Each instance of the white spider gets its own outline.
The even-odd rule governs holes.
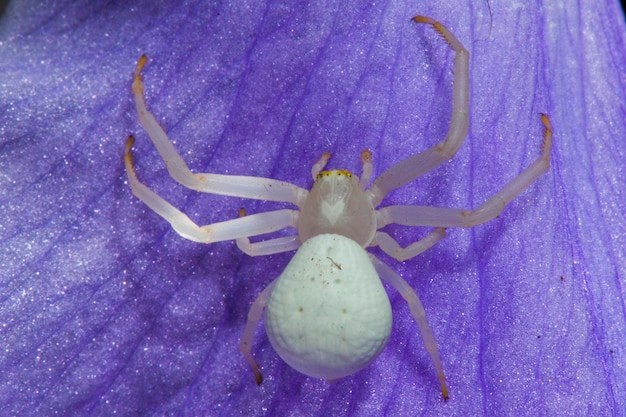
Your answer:
[[[360,179],[346,170],[323,171],[331,154],[326,153],[312,166],[313,186],[310,192],[295,185],[273,179],[191,172],[151,113],[146,108],[141,72],[148,58],[142,56],[137,64],[132,88],[140,121],[167,165],[170,175],[185,187],[199,191],[229,196],[292,203],[300,210],[284,209],[250,215],[241,210],[240,218],[203,226],[198,225],[139,181],[132,162],[131,149],[135,139],[131,136],[127,140],[124,157],[127,175],[134,194],[169,223],[181,236],[194,241],[208,243],[235,239],[238,247],[251,256],[266,255],[299,249],[282,274],[263,290],[251,307],[240,347],[259,384],[263,381],[258,365],[251,353],[254,332],[265,309],[265,325],[269,340],[279,355],[290,365],[306,375],[331,380],[349,375],[365,367],[379,355],[389,338],[391,327],[391,307],[380,278],[389,282],[407,302],[434,364],[444,399],[448,399],[448,390],[436,343],[426,319],[424,309],[417,295],[401,277],[364,248],[376,246],[397,260],[409,259],[428,249],[445,236],[445,227],[473,227],[492,219],[501,213],[506,204],[523,191],[548,169],[552,143],[552,132],[549,118],[542,113],[541,119],[545,127],[542,155],[500,191],[475,210],[467,210],[418,206],[389,206],[375,210],[390,191],[406,184],[453,157],[463,142],[468,130],[469,52],[443,25],[427,17],[416,16],[413,21],[432,25],[455,51],[452,120],[446,140],[393,166],[380,175],[367,190],[372,172],[370,151],[362,152],[362,175]],[[390,223],[411,226],[431,226],[436,228],[422,239],[402,248],[391,236],[379,230]],[[297,228],[297,235],[250,243],[249,237],[273,232],[288,227]]]

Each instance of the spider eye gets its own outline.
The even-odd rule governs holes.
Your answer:
[[[345,177],[350,178],[352,177],[352,173],[350,171],[346,170],[331,170],[329,171],[323,171],[318,174],[316,178],[317,179],[319,179],[323,177],[329,177],[334,175],[339,176],[347,176]]]

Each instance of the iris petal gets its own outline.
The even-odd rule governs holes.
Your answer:
[[[0,366],[0,402],[6,415],[274,415],[601,415],[616,415],[625,409],[625,372],[626,200],[626,96],[626,26],[618,2],[567,5],[549,1],[518,6],[468,2],[445,2],[419,9],[404,3],[318,2],[238,2],[234,4],[122,2],[57,3],[44,9],[35,1],[13,1],[0,18]],[[475,208],[537,157],[541,147],[540,112],[549,113],[555,130],[552,169],[505,209],[500,218],[471,230],[449,230],[447,239],[419,257],[402,263],[384,258],[420,295],[439,345],[450,388],[450,400],[443,404],[430,360],[402,298],[390,290],[395,319],[389,346],[369,368],[333,384],[304,377],[281,362],[260,329],[253,348],[266,379],[259,389],[237,347],[251,301],[287,264],[290,254],[251,259],[238,251],[232,241],[205,246],[185,241],[129,193],[121,156],[127,134],[136,133],[136,165],[140,178],[201,224],[233,218],[242,205],[250,213],[272,209],[275,204],[195,194],[174,183],[137,121],[130,88],[133,66],[143,52],[151,58],[144,71],[148,104],[194,171],[265,176],[311,187],[310,167],[324,150],[334,153],[328,167],[359,171],[359,153],[366,148],[372,150],[375,176],[402,158],[437,143],[446,132],[451,107],[452,53],[432,29],[409,21],[417,13],[442,21],[471,52],[470,134],[455,160],[392,194],[385,202]],[[425,230],[390,228],[406,244],[419,237]]]

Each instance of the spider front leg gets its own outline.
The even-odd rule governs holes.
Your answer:
[[[140,122],[144,128],[166,164],[169,173],[176,181],[188,188],[203,192],[231,196],[272,201],[289,202],[299,206],[304,202],[308,191],[287,182],[270,179],[245,176],[237,176],[202,173],[192,173],[185,162],[175,149],[165,132],[147,108],[144,96],[144,87],[141,72],[148,59],[143,54],[137,63],[133,79],[132,89]]]
[[[199,226],[186,215],[139,181],[133,165],[132,155],[130,151],[134,142],[134,137],[130,136],[127,141],[124,154],[124,161],[129,183],[133,193],[151,209],[170,223],[177,233],[190,240],[203,243],[209,243],[235,239],[268,233],[288,227],[295,227],[299,212],[295,210],[285,209],[252,215],[209,225]]]
[[[408,226],[430,226],[447,228],[452,227],[472,227],[487,222],[500,214],[508,203],[525,190],[541,175],[548,170],[550,163],[550,158],[552,147],[552,127],[548,116],[542,113],[541,120],[544,126],[543,144],[541,154],[534,162],[478,208],[474,210],[468,210],[421,206],[389,206],[377,210],[377,227],[381,228],[388,224],[393,223]],[[387,251],[381,243],[381,248],[386,252],[395,257],[393,253]],[[393,252],[393,244],[386,245]]]
[[[361,154],[362,170],[362,174],[359,182],[361,189],[365,190],[366,187],[371,177],[373,170],[371,151],[365,149]],[[331,155],[329,152],[324,152],[320,158],[313,166],[311,171],[314,182],[320,173],[326,166]]]
[[[450,31],[437,21],[423,16],[417,16],[412,19],[417,23],[428,23],[441,34],[451,48],[455,51],[452,114],[450,126],[445,140],[426,150],[402,161],[391,167],[376,179],[368,192],[371,194],[374,207],[378,206],[384,197],[391,191],[415,179],[453,157],[463,142],[468,132],[469,92],[469,53]]]
[[[364,150],[361,154],[362,170],[362,174],[360,178],[359,184],[362,190],[365,190],[371,178],[373,172],[372,155],[370,150]]]

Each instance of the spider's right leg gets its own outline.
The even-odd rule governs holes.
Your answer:
[[[449,45],[455,51],[454,66],[453,98],[451,123],[445,140],[426,150],[410,157],[396,164],[380,175],[374,182],[368,192],[371,196],[374,207],[378,206],[384,197],[391,191],[415,179],[453,157],[463,142],[468,131],[469,93],[469,53],[450,31],[437,21],[423,16],[417,16],[412,19],[417,23],[425,23],[429,24],[440,33]]]
[[[397,241],[388,234],[384,232],[377,231],[373,240],[370,246],[378,246],[386,253],[397,260],[402,261],[412,258],[429,249],[446,236],[446,229],[442,227],[438,227],[423,238],[415,242],[404,248],[399,245]]]
[[[369,255],[379,276],[388,282],[398,291],[408,304],[412,315],[417,324],[426,348],[430,355],[440,383],[441,391],[444,400],[447,400],[449,396],[445,376],[441,362],[436,342],[426,318],[425,311],[422,304],[414,290],[396,273],[372,254]]]
[[[199,226],[186,215],[138,180],[134,167],[130,150],[135,139],[131,135],[127,141],[124,156],[125,165],[129,183],[134,194],[155,212],[169,222],[176,232],[186,238],[197,242],[208,243],[230,240],[269,233],[288,227],[296,227],[299,213],[297,210],[285,209],[266,212],[203,226]]]
[[[486,222],[496,217],[504,210],[505,206],[537,180],[537,178],[549,169],[553,134],[550,119],[546,114],[541,114],[541,120],[544,126],[543,144],[541,154],[535,161],[479,207],[474,210],[467,210],[426,206],[388,206],[377,210],[377,225],[379,229],[391,223],[409,226],[431,226],[448,228],[453,227],[472,227]]]
[[[276,278],[260,293],[249,310],[247,322],[240,343],[240,350],[249,364],[254,374],[257,385],[261,384],[263,379],[258,365],[251,352],[255,331],[260,321],[263,314],[263,311],[266,306],[273,288],[277,280]]]
[[[148,58],[143,54],[136,65],[132,87],[139,120],[163,159],[171,176],[181,184],[188,188],[203,192],[246,198],[285,202],[290,202],[299,206],[304,200],[308,192],[306,190],[286,182],[271,179],[246,176],[235,176],[204,173],[194,173],[190,171],[186,163],[178,153],[162,128],[147,108],[144,96],[144,88],[141,75],[141,71]]]
[[[371,178],[373,169],[372,160],[372,156],[371,151],[365,150],[361,153],[362,171],[359,184],[362,190],[365,190]]]

